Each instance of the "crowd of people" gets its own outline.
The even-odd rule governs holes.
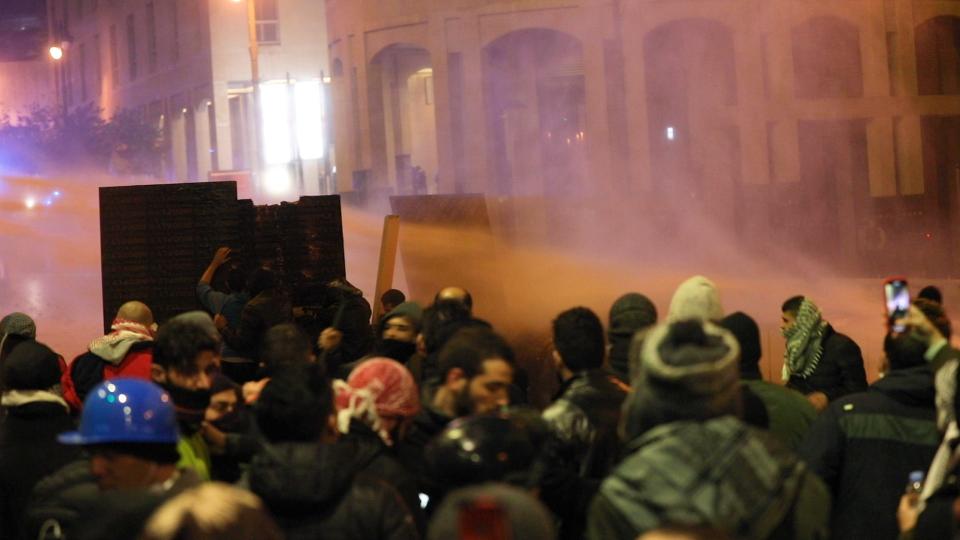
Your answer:
[[[960,539],[960,464],[957,381],[960,352],[950,344],[951,326],[937,289],[925,288],[901,320],[890,321],[883,343],[885,360],[880,379],[869,386],[859,346],[828,323],[812,298],[798,294],[780,306],[786,348],[781,384],[762,380],[760,330],[750,314],[725,312],[715,283],[698,275],[679,285],[664,317],[643,293],[626,293],[612,304],[606,322],[587,307],[573,307],[556,315],[549,327],[552,365],[561,387],[543,411],[528,405],[529,380],[508,339],[473,313],[473,297],[462,287],[443,288],[426,308],[391,289],[374,311],[358,290],[342,279],[297,295],[317,300],[298,305],[268,267],[245,273],[229,264],[230,249],[220,248],[196,287],[202,311],[182,313],[158,325],[148,305],[133,298],[119,308],[109,332],[68,360],[36,339],[43,334],[28,314],[12,313],[0,320],[0,533],[3,539],[471,539],[710,540],[735,539]]]

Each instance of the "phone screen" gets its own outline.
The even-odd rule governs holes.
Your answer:
[[[891,322],[906,316],[910,307],[910,296],[906,281],[901,279],[894,279],[885,283],[885,293],[887,313],[888,317]],[[903,329],[894,328],[897,332]]]

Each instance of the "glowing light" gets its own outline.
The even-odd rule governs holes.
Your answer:
[[[324,144],[322,88],[320,81],[306,81],[295,84],[294,95],[297,120],[296,129],[300,155],[301,159],[321,159],[324,155]]]
[[[331,84],[332,82],[332,77],[328,76],[324,76],[323,79],[323,83],[326,84]]]
[[[676,135],[675,128],[672,126],[668,126],[666,129],[666,137],[667,139],[672,141],[676,139]]]
[[[49,54],[53,60],[60,60],[64,54],[63,49],[59,46],[51,46],[49,49]]]
[[[265,174],[264,188],[267,194],[274,196],[283,196],[292,193],[293,183],[288,168],[285,166],[275,166],[268,169]]]
[[[268,165],[276,165],[289,163],[292,158],[291,124],[288,88],[286,84],[262,84],[261,89],[262,139],[264,147],[264,157]]]
[[[44,201],[43,205],[48,207],[52,205],[53,201],[52,197],[47,197]]]
[[[36,199],[32,197],[28,197],[24,200],[24,204],[27,209],[33,209],[36,205]]]
[[[53,194],[54,197],[59,197],[61,196],[61,192],[59,191],[54,191]]]

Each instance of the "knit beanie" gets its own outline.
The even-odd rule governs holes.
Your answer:
[[[742,378],[755,380],[763,378],[759,366],[762,353],[759,328],[756,322],[748,315],[742,312],[736,312],[719,321],[719,325],[730,331],[737,340],[740,347],[740,373]]]
[[[48,347],[38,342],[31,340],[17,345],[9,354],[0,370],[2,374],[2,384],[5,391],[14,390],[49,390],[59,384],[61,375],[59,355]]]
[[[668,323],[689,319],[696,319],[708,321],[716,321],[722,318],[724,314],[718,291],[715,284],[707,278],[702,276],[694,276],[685,281],[677,288],[671,301],[667,318]]]
[[[609,353],[610,365],[614,372],[622,378],[628,381],[630,344],[634,334],[638,331],[656,324],[657,320],[657,310],[652,301],[644,295],[637,293],[627,293],[617,299],[613,304],[610,310],[608,335],[611,348]]]
[[[739,377],[738,360],[740,352],[736,338],[728,331],[710,322],[689,320],[658,326],[648,335],[640,348],[639,368],[627,406],[623,427],[625,436],[631,439],[658,425],[676,421],[689,420],[700,421],[728,414],[740,415],[742,411]]]
[[[422,324],[423,312],[423,308],[415,302],[409,301],[411,302],[403,302],[384,316],[382,320],[384,324],[392,318],[399,316],[406,317],[413,325],[418,333]]]
[[[489,483],[460,489],[449,494],[437,510],[430,524],[427,535],[428,540],[442,540],[463,538],[472,533],[469,537],[482,537],[489,527],[497,527],[497,524],[489,523],[490,516],[501,516],[505,537],[528,540],[551,540],[556,538],[552,516],[540,502],[526,491],[502,483]],[[477,519],[470,519],[471,511],[474,507],[477,511],[475,515]],[[464,526],[470,528],[477,527],[472,531],[464,531]]]
[[[0,319],[0,335],[8,334],[21,336],[36,340],[36,325],[32,318],[25,314],[20,312],[13,312]]]

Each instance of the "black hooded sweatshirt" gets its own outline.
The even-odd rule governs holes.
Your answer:
[[[363,471],[377,455],[347,440],[333,444],[305,443],[290,442],[265,445],[252,461],[245,484],[261,498],[289,540],[311,540],[319,538],[334,538],[346,540],[414,540],[419,537],[412,517],[405,504],[393,486]]]

